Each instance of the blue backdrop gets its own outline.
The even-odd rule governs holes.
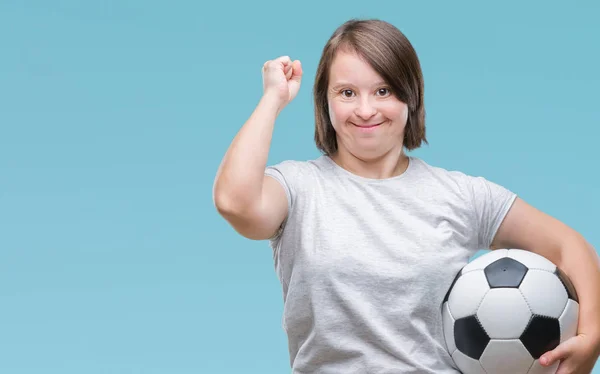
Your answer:
[[[321,49],[335,28],[350,17],[380,17],[395,24],[408,36],[419,53],[425,77],[429,145],[413,153],[431,164],[485,177],[510,188],[533,205],[573,226],[599,249],[598,214],[600,210],[598,154],[600,69],[598,2],[410,2],[406,1],[224,2],[115,0],[109,1],[30,1],[2,0],[0,12],[0,372],[13,374],[186,373],[289,373],[287,342],[281,326],[282,299],[268,243],[247,240],[237,235],[215,211],[210,193],[216,169],[230,141],[255,107],[262,92],[261,69],[265,61],[284,54],[303,61],[305,76],[298,98],[278,118],[269,162],[318,157],[313,141],[312,84]]]

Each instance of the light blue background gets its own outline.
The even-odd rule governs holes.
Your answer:
[[[289,373],[286,338],[281,327],[282,299],[268,244],[240,238],[216,213],[211,198],[212,178],[229,143],[262,95],[261,68],[264,61],[285,54],[303,61],[305,76],[298,98],[279,116],[269,162],[318,157],[313,141],[312,84],[321,49],[335,27],[350,17],[380,17],[395,24],[410,38],[419,54],[425,75],[429,146],[413,153],[434,165],[484,176],[513,190],[529,202],[579,230],[596,248],[600,247],[598,165],[600,60],[598,2],[420,2],[396,1],[290,2],[108,1],[0,1],[0,372],[13,374],[180,373]]]

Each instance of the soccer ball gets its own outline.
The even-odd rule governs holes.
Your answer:
[[[532,252],[518,249],[498,249],[487,253],[471,261],[458,273],[446,295],[442,307],[442,317],[446,347],[458,369],[465,374],[493,374],[500,373],[522,374],[556,373],[558,362],[550,367],[543,367],[538,360],[540,356],[576,334],[579,314],[579,306],[577,294],[570,280],[555,264],[543,257]]]

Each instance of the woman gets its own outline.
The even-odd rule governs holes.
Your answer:
[[[325,46],[318,69],[314,89],[316,119],[315,142],[324,155],[312,161],[287,161],[267,167],[267,158],[275,120],[283,108],[298,94],[302,75],[301,63],[285,56],[266,62],[263,68],[264,95],[254,112],[235,137],[217,173],[213,196],[219,213],[243,236],[257,240],[269,239],[284,297],[284,326],[289,342],[290,363],[295,373],[458,373],[444,345],[440,305],[455,275],[478,249],[519,248],[534,251],[554,262],[570,276],[580,297],[580,333],[540,359],[545,366],[561,361],[559,373],[589,373],[600,352],[600,266],[597,254],[577,232],[525,203],[511,191],[485,179],[428,165],[422,160],[404,153],[426,143],[422,75],[417,55],[402,32],[382,20],[350,20],[339,27]]]

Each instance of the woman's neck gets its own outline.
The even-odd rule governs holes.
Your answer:
[[[395,149],[378,157],[368,159],[359,157],[347,151],[339,150],[330,157],[337,165],[354,174],[365,178],[376,179],[388,179],[403,174],[407,169],[409,162],[408,156],[404,154],[403,150],[401,147],[399,151]]]

